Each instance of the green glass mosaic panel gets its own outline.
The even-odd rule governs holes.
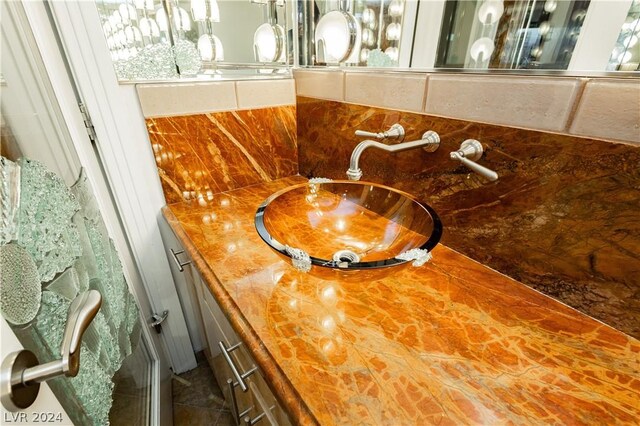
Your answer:
[[[21,328],[13,328],[25,346],[33,350],[43,363],[58,358],[70,302],[81,292],[91,288],[100,291],[103,297],[103,306],[84,335],[81,351],[81,366],[77,378],[56,378],[50,383],[54,392],[66,394],[62,405],[77,425],[105,425],[109,423],[109,413],[112,404],[113,376],[121,367],[123,361],[137,345],[142,327],[137,306],[128,288],[117,252],[107,231],[87,177],[82,173],[77,183],[68,189],[62,180],[35,161],[20,159],[16,165],[1,157],[2,164],[20,172],[13,185],[0,188],[2,207],[13,207],[15,214],[3,216],[0,231],[0,260],[12,279],[23,287],[28,283],[33,291],[28,300],[37,300],[39,309],[31,307],[28,315],[21,312]],[[18,187],[18,197],[8,189]],[[22,308],[33,306],[24,301]],[[3,285],[3,299],[5,290],[12,287]],[[19,207],[11,205],[19,200]],[[21,266],[12,269],[13,263]]]
[[[0,310],[5,319],[11,323],[17,325],[26,324],[34,319],[40,307],[41,299],[41,288],[39,276],[35,262],[26,250],[16,244],[10,243],[0,247]]]
[[[21,159],[17,162],[20,166],[21,182],[17,240],[18,244],[27,250],[35,260],[42,282],[48,282],[57,274],[68,268],[81,253],[78,231],[71,219],[80,208],[80,206],[71,192],[60,177],[49,171],[41,164],[32,160]]]

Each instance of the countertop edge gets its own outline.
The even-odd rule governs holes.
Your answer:
[[[263,344],[259,337],[248,323],[228,292],[223,288],[213,271],[188,236],[171,210],[169,206],[164,206],[161,211],[167,222],[191,258],[195,267],[202,276],[212,294],[232,326],[245,343],[247,348],[265,375],[268,383],[278,400],[282,403],[295,424],[308,425],[319,425],[318,421],[312,414],[297,391]]]

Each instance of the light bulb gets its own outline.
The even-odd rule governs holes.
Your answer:
[[[556,10],[557,6],[557,0],[547,0],[544,5],[544,10],[549,13],[553,13]]]
[[[169,31],[168,30],[168,23],[167,16],[164,10],[165,9],[161,7],[156,13],[156,15],[155,19],[158,25],[160,31],[165,32]]]
[[[125,5],[124,3],[119,5],[118,9],[119,11],[119,15],[121,16],[122,20],[122,21],[125,25],[129,24],[130,20],[129,11],[126,4]]]
[[[623,42],[623,46],[627,49],[628,49],[636,45],[638,41],[638,37],[634,35],[633,35],[626,37]]]
[[[134,36],[134,40],[137,42],[142,42],[142,35],[140,29],[136,26],[132,26],[132,28]]]
[[[191,20],[186,10],[181,7],[177,8],[174,8],[174,22],[176,30],[185,31],[191,31]]]
[[[504,11],[504,6],[502,1],[496,0],[490,0],[483,3],[478,10],[478,19],[485,25],[490,25],[496,23],[502,15]]]
[[[492,39],[487,37],[483,37],[475,41],[472,45],[470,49],[470,55],[474,61],[479,61],[479,57],[483,62],[489,59],[493,53],[495,47]]]
[[[133,30],[131,26],[127,26],[126,28],[125,26],[124,32],[126,39],[127,43],[133,43],[135,40],[135,38]]]
[[[109,21],[113,27],[120,28],[122,27],[122,18],[119,12],[115,10],[109,18]]]
[[[389,48],[385,49],[385,54],[387,54],[393,62],[398,60],[399,53],[398,48],[394,47],[387,47]]]
[[[375,35],[372,30],[367,28],[362,31],[362,43],[366,45],[367,46],[372,46],[375,42]]]
[[[105,36],[109,36],[112,32],[112,28],[111,25],[108,20],[104,22],[103,27],[103,31],[105,35]]]
[[[396,41],[400,39],[401,31],[401,27],[399,23],[392,23],[387,26],[386,32],[385,32],[387,40],[392,41]]]
[[[623,53],[618,56],[618,61],[620,64],[624,64],[630,61],[632,57],[632,53],[627,51]]]
[[[151,19],[148,19],[151,29],[151,35],[154,37],[160,37],[160,30],[158,25],[156,21]]]
[[[281,54],[282,48],[282,42],[284,33],[284,29],[278,25],[273,25],[265,23],[258,27],[254,35],[254,45],[257,50],[257,56],[256,60],[260,62],[275,62]]]
[[[371,22],[375,22],[376,19],[374,10],[370,9],[371,8],[366,8],[362,13],[362,23],[365,24],[370,24]]]
[[[139,28],[143,36],[148,37],[151,35],[151,29],[150,20],[147,18],[141,18],[139,24]]]
[[[539,26],[538,30],[541,36],[545,36],[549,31],[551,28],[551,27],[548,21],[543,21]]]
[[[191,10],[192,16],[194,21],[203,21],[207,18],[206,13],[206,0],[191,0]]]
[[[316,27],[314,40],[317,46],[324,46],[325,61],[330,62],[340,62],[346,59],[349,55],[353,47],[352,40],[357,40],[360,31],[360,26],[353,16],[347,12],[339,11],[332,11],[322,16]]]
[[[220,40],[214,35],[203,34],[203,35],[199,37],[197,44],[197,49],[203,61],[220,61],[224,60],[224,53],[222,44]]]
[[[541,57],[542,53],[542,48],[538,46],[538,47],[533,48],[530,53],[535,59],[539,59]]]
[[[360,61],[362,62],[366,62],[368,58],[370,50],[366,48],[362,48],[360,54]]]
[[[392,0],[389,6],[388,11],[389,15],[394,17],[398,17],[402,15],[404,6],[403,1],[404,0]]]
[[[210,0],[210,18],[209,16],[210,21],[215,22],[220,22],[220,15],[219,6],[217,0]]]

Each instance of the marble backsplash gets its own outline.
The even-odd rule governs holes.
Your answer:
[[[218,112],[178,116],[147,118],[146,123],[167,204],[189,200],[197,200],[202,203],[212,198],[213,194],[297,174],[296,107],[291,105],[256,109]]]
[[[427,129],[440,133],[441,145],[435,154],[417,150],[394,154],[371,149],[362,154],[360,165],[364,173],[363,180],[383,183],[413,194],[436,209],[444,224],[444,244],[620,330],[640,339],[640,166],[640,147],[597,140],[437,117],[302,97],[297,98],[297,135],[300,175],[344,179],[351,152],[360,139],[353,135],[355,129],[380,131],[399,121],[407,132],[405,141],[418,139]],[[468,138],[480,139],[486,151],[479,163],[499,172],[500,179],[495,183],[488,182],[449,158],[449,153],[459,148],[461,142]]]

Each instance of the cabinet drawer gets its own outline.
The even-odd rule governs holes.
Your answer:
[[[230,348],[242,342],[234,330],[212,295],[206,284],[202,283],[203,298],[200,298],[204,325],[210,353],[212,354],[210,362],[218,383],[225,394],[225,398],[230,406],[233,405],[231,391],[227,382],[230,379],[236,382],[236,377],[233,373],[220,348],[219,342],[223,343],[226,348]],[[244,380],[248,388],[248,392],[242,392],[239,386],[235,387],[235,396],[239,413],[252,407],[246,415],[253,419],[264,411],[259,401],[270,411],[262,416],[258,424],[267,425],[271,422],[278,425],[287,426],[291,424],[284,409],[280,405],[267,384],[260,370],[256,368],[256,371]],[[252,370],[257,364],[244,344],[240,344],[237,348],[229,352],[229,358],[241,375]]]

